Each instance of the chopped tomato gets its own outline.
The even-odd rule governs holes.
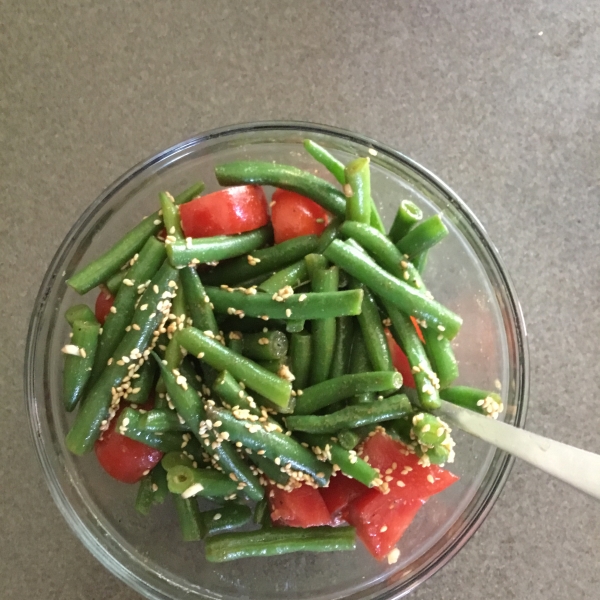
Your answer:
[[[338,472],[334,477],[331,478],[328,487],[320,488],[319,491],[329,511],[332,521],[337,523],[346,518],[346,508],[351,501],[369,491],[369,488],[356,480],[348,477]]]
[[[113,305],[115,297],[108,290],[102,286],[95,303],[95,316],[99,323],[103,325],[110,310]]]
[[[328,213],[317,203],[297,193],[277,188],[273,194],[272,199],[271,218],[274,230],[274,240],[276,244],[296,237],[313,234],[320,235],[327,225]]]
[[[416,318],[412,316],[410,318],[415,328],[419,338],[423,344],[425,341],[420,327]]]
[[[382,559],[394,548],[424,503],[424,499],[417,498],[405,500],[382,494],[379,490],[373,489],[351,502],[348,510],[347,521],[356,528],[357,534],[367,548],[375,558]]]
[[[416,387],[410,364],[406,355],[394,339],[390,331],[386,327],[385,332],[390,350],[393,364],[396,370],[401,373],[403,380],[403,385],[413,388]]]
[[[363,458],[368,457],[369,464],[392,478],[388,483],[391,492],[386,497],[399,498],[403,500],[425,499],[444,490],[458,480],[458,477],[436,465],[425,467],[420,465],[418,456],[408,451],[405,445],[382,433],[378,433],[368,438],[364,444],[362,454]],[[392,469],[390,473],[386,473],[388,469]]]
[[[115,431],[115,425],[117,418],[117,414],[101,437],[95,444],[94,448],[98,461],[105,471],[114,478],[125,483],[134,483],[138,481],[162,459],[163,453],[135,440],[126,437]],[[152,398],[142,407],[151,407]]]
[[[286,491],[273,486],[268,494],[271,508],[271,519],[274,523],[287,526],[304,528],[313,526],[328,525],[330,521],[330,516],[326,505],[318,490],[307,485],[303,485],[291,491]]]
[[[265,195],[261,186],[247,185],[227,188],[199,197],[179,207],[183,231],[186,237],[199,238],[220,235],[232,235],[253,230],[266,225],[269,220]]]

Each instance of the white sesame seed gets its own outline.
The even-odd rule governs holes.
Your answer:
[[[213,520],[216,521],[220,519],[221,519],[222,515],[220,513],[216,513],[213,517]]]
[[[182,498],[186,499],[194,496],[200,492],[204,489],[203,485],[199,483],[196,483],[185,490],[181,495]]]
[[[116,314],[117,312],[117,310],[115,306],[114,305],[110,307],[110,311],[111,313]]]
[[[389,565],[394,564],[398,561],[400,554],[400,552],[398,548],[394,548],[387,556],[387,561]]]
[[[291,309],[287,308],[289,309],[286,309],[285,313],[288,318],[291,317],[292,313]]]
[[[427,474],[427,481],[431,484],[432,484],[436,481],[435,480],[433,476],[434,475],[429,474],[428,476]]]

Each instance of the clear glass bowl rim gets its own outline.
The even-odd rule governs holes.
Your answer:
[[[303,121],[261,121],[231,125],[209,130],[182,141],[140,162],[102,191],[76,221],[56,251],[46,272],[35,301],[28,329],[24,368],[24,385],[26,406],[32,439],[52,498],[71,529],[84,545],[102,565],[137,592],[149,598],[167,598],[160,591],[133,572],[113,556],[81,520],[66,498],[50,463],[41,433],[41,425],[36,405],[33,381],[33,369],[37,334],[41,325],[41,318],[49,291],[58,274],[62,259],[75,242],[77,235],[105,203],[125,185],[156,163],[209,140],[244,133],[278,131],[300,131],[329,136],[365,146],[383,153],[414,170],[445,196],[446,200],[457,209],[468,226],[477,236],[496,270],[508,302],[505,308],[515,329],[517,353],[516,374],[520,396],[517,401],[514,425],[524,428],[527,411],[529,387],[529,361],[526,328],[521,308],[511,279],[507,273],[496,249],[479,220],[461,198],[438,177],[420,164],[392,148],[368,137],[340,128]],[[500,463],[495,480],[489,487],[487,496],[479,501],[479,508],[462,527],[460,532],[428,566],[417,572],[401,585],[402,589],[389,589],[376,600],[393,600],[405,596],[444,566],[468,541],[481,525],[495,503],[507,480],[514,462],[513,457],[498,450]]]

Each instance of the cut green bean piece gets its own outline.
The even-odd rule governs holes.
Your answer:
[[[324,148],[315,142],[309,139],[304,139],[303,144],[306,150],[311,156],[325,167],[335,178],[343,186],[346,182],[345,168],[342,162],[337,159]]]
[[[116,295],[123,281],[127,276],[129,268],[124,268],[126,269],[122,269],[107,279],[100,287],[104,286],[114,297]]]
[[[309,444],[316,455],[339,467],[343,474],[356,480],[369,487],[381,482],[379,471],[372,467],[362,459],[352,450],[346,450],[339,444],[333,441],[330,436],[326,435],[302,434],[301,439]]]
[[[205,557],[208,562],[224,562],[243,558],[263,556],[276,556],[300,551],[323,552],[351,550],[355,549],[355,529],[351,527],[327,527],[312,527],[303,529],[282,527],[262,529],[258,531],[234,533],[227,533],[211,537],[205,543]]]
[[[65,313],[65,318],[71,327],[77,321],[84,321],[93,323],[97,323],[97,320],[93,311],[85,304],[79,304],[71,306]]]
[[[285,422],[288,428],[293,431],[303,431],[309,433],[334,433],[342,429],[349,429],[399,418],[412,410],[411,405],[406,395],[399,394],[384,399],[345,408],[337,412],[321,416],[309,415],[295,415],[286,417]]]
[[[430,361],[432,368],[435,372],[439,380],[440,389],[447,388],[459,376],[458,365],[449,340],[438,330],[423,327],[422,331],[425,341],[425,351]]]
[[[353,160],[345,168],[346,181],[345,188],[345,192],[348,197],[346,205],[346,219],[352,221],[369,224],[372,202],[371,196],[369,159],[361,157]],[[350,187],[346,193],[346,186]]]
[[[285,485],[289,482],[290,476],[286,473],[281,471],[281,467],[276,464],[270,459],[262,455],[253,453],[247,457],[263,472],[261,473],[276,484]]]
[[[330,371],[335,347],[336,331],[336,318],[320,318],[312,321],[312,356],[310,374],[310,381],[313,385],[326,380]],[[339,285],[339,270],[336,266],[328,268],[314,268],[311,274],[311,288],[314,293],[336,293]]]
[[[167,478],[169,489],[173,494],[180,494],[185,498],[190,498],[197,495],[204,497],[221,498],[237,492],[238,484],[225,474],[215,470],[209,469],[199,469],[182,465],[178,465],[171,468],[167,471]]]
[[[169,259],[174,266],[179,267],[194,264],[213,262],[235,257],[251,252],[267,244],[272,242],[272,228],[267,226],[249,232],[229,236],[225,235],[181,241],[176,241],[166,246]]]
[[[136,310],[136,303],[140,297],[139,293],[144,290],[144,286],[152,279],[165,259],[165,249],[163,244],[154,238],[150,238],[141,250],[138,258],[131,268],[116,296],[110,311],[107,315],[102,329],[91,379],[93,384],[105,369],[108,360],[113,354],[126,333],[126,328],[132,325],[133,316]],[[172,279],[177,280],[176,275]],[[139,321],[134,321],[141,325]]]
[[[452,386],[440,391],[440,396],[444,400],[493,418],[496,419],[503,410],[503,405],[501,397],[498,393],[487,391],[481,389],[464,386]]]
[[[198,182],[193,184],[189,187],[179,194],[175,196],[174,201],[176,205],[180,205],[188,202],[200,195],[204,191],[205,187],[204,182]]]
[[[304,330],[306,322],[304,319],[288,319],[285,324],[286,332],[291,333],[298,333]]]
[[[394,368],[389,347],[376,301],[373,295],[365,285],[358,284],[356,289],[362,289],[363,293],[363,301],[360,313],[357,318],[361,329],[362,335],[368,354],[370,363],[375,370],[382,371],[394,371]]]
[[[106,367],[84,398],[71,429],[66,438],[67,448],[75,454],[83,454],[91,450],[100,433],[102,422],[107,420],[113,394],[112,390],[118,388],[127,374],[132,375],[138,368],[137,359],[150,349],[158,336],[157,330],[167,318],[170,305],[169,301],[176,278],[176,271],[165,262],[141,297],[133,318],[133,324],[140,324],[126,333],[113,355],[111,364]]]
[[[399,206],[388,236],[392,243],[396,244],[400,239],[406,235],[411,228],[423,218],[423,214],[420,208],[413,202],[409,200],[402,200]]]
[[[411,315],[425,322],[427,326],[436,327],[440,325],[445,326],[445,335],[451,340],[458,332],[463,321],[459,316],[411,286],[389,274],[368,257],[336,239],[324,253],[327,257],[361,282],[377,295],[387,300],[407,315]]]
[[[361,290],[353,290],[333,292],[298,294],[291,295],[282,301],[273,300],[270,295],[263,293],[248,295],[239,291],[229,292],[219,288],[207,287],[206,291],[215,308],[215,312],[228,313],[233,312],[242,318],[246,316],[279,319],[303,319],[307,320],[332,318],[340,316],[355,315],[360,313],[363,294]]]
[[[221,185],[242,185],[247,184],[268,185],[298,193],[311,199],[319,204],[328,211],[336,215],[344,216],[346,207],[346,200],[343,194],[328,182],[293,166],[256,161],[238,161],[217,166],[214,171],[218,181]]]
[[[311,334],[307,332],[300,332],[291,334],[290,343],[290,350],[289,367],[295,378],[293,383],[295,390],[303,390],[309,383],[310,368],[312,352],[312,347]]]
[[[350,362],[355,325],[355,318],[347,316],[337,318],[336,323],[336,329],[335,344],[331,366],[329,373],[329,378],[335,378],[349,373]]]
[[[287,287],[296,288],[308,280],[308,272],[306,264],[304,260],[300,260],[279,271],[263,282],[258,287],[259,290],[272,295],[282,291],[285,292]]]
[[[183,540],[187,542],[194,541],[199,541],[205,537],[204,525],[202,521],[201,514],[197,502],[194,498],[184,498],[176,494],[173,498],[178,516],[181,532]]]
[[[84,294],[113,275],[142,248],[149,238],[159,232],[163,228],[163,223],[157,211],[145,219],[130,231],[106,252],[73,275],[67,283],[80,294]],[[190,189],[194,191],[194,197],[204,189],[204,184],[199,182],[175,198],[175,202],[179,204],[192,200],[189,196]]]
[[[217,534],[241,527],[250,521],[252,517],[252,511],[248,506],[233,502],[226,502],[224,505],[216,509],[202,512],[201,517],[204,525],[204,529],[207,535]]]
[[[167,234],[167,238],[175,237],[177,239],[183,239],[184,235],[181,225],[181,221],[178,207],[176,205],[173,197],[167,192],[159,192],[159,200],[161,207],[163,221]]]
[[[287,337],[283,332],[276,330],[270,330],[265,332],[244,334],[243,339],[243,346],[242,353],[249,358],[256,360],[264,360],[281,359],[287,355],[288,347],[288,342]]]
[[[420,254],[428,250],[448,235],[448,230],[441,219],[441,215],[438,214],[423,221],[415,226],[398,241],[397,246],[401,252],[411,258]]]
[[[72,411],[79,401],[90,378],[97,350],[100,326],[97,321],[78,321],[73,321],[72,330],[72,336],[68,344],[63,347],[62,351],[65,355],[63,374],[63,403],[67,411]]]
[[[153,409],[143,414],[139,420],[139,427],[144,430],[154,432],[176,431],[183,432],[190,431],[190,427],[186,424],[181,422],[174,411],[166,409]]]
[[[132,389],[123,399],[132,404],[136,404],[140,405],[145,403],[148,399],[150,392],[153,388],[157,377],[157,370],[155,362],[147,359],[140,367],[137,373],[132,378]]]
[[[414,265],[418,272],[422,275],[426,267],[428,261],[429,251],[424,251],[412,259]]]
[[[234,352],[238,354],[243,354],[244,344],[243,337],[233,337],[232,339],[230,336],[226,343],[228,348]],[[241,336],[242,334],[236,331]]]
[[[192,320],[193,326],[203,331],[209,330],[216,334],[218,333],[218,326],[209,300],[199,276],[195,268],[186,266],[179,270],[180,279],[187,305],[187,313]]]
[[[225,370],[219,373],[213,383],[212,388],[222,401],[226,407],[231,408],[238,406],[241,410],[246,410],[255,415],[260,416],[261,412],[256,403],[246,392],[229,372]]]
[[[354,374],[370,372],[373,370],[362,332],[359,326],[355,331],[353,338],[352,352],[350,362],[349,372]],[[375,400],[375,392],[363,392],[348,400],[350,404],[358,404],[366,402],[371,402]]]
[[[270,515],[270,509],[268,499],[264,499],[256,504],[253,516],[253,522],[262,526],[262,528],[269,527],[272,525]]]
[[[340,217],[334,217],[327,226],[320,236],[316,250],[317,253],[321,254],[329,246],[331,242],[339,236],[341,224],[343,223],[343,219]]]
[[[154,503],[154,498],[152,478],[150,474],[148,474],[141,479],[139,483],[135,504],[136,511],[145,516],[149,514],[151,508]]]
[[[203,282],[207,285],[217,285],[226,284],[231,286],[238,285],[251,279],[262,276],[268,277],[280,269],[301,259],[308,254],[315,251],[319,238],[313,234],[294,238],[267,248],[254,251],[250,257],[246,256],[236,258],[203,275]]]
[[[236,354],[214,339],[194,328],[189,327],[175,333],[180,344],[194,356],[198,356],[216,370],[228,370],[236,380],[241,381],[248,387],[275,403],[284,407],[288,405],[291,394],[291,387],[290,383],[280,378],[246,358]]]
[[[439,380],[432,368],[412,321],[388,302],[384,300],[384,305],[391,321],[391,329],[394,337],[406,355],[412,370],[420,405],[427,410],[435,410],[441,406],[439,394]]]
[[[229,434],[229,439],[235,442],[240,442],[246,447],[254,451],[264,450],[267,458],[285,467],[289,464],[291,469],[305,473],[311,476],[318,485],[322,486],[326,485],[331,474],[329,466],[318,460],[315,455],[290,437],[272,428],[257,421],[238,419],[230,412],[224,409],[212,408],[206,411],[214,426],[218,422],[222,423],[216,428]]]
[[[151,471],[150,475],[152,479],[153,499],[154,504],[162,504],[169,493],[167,479],[167,472],[161,464],[157,464]]]
[[[193,463],[196,462],[186,454],[182,450],[165,453],[161,460],[161,465],[165,471],[169,471],[174,468],[180,466],[184,466],[192,468],[197,468],[198,465]]]
[[[257,360],[257,364],[261,366],[272,373],[279,374],[282,368],[286,363],[287,356],[280,359],[262,360]]]
[[[361,442],[361,438],[354,430],[345,429],[336,433],[339,443],[344,449],[348,450],[352,450]]]
[[[297,396],[295,414],[300,415],[309,415],[333,403],[361,393],[372,391],[377,392],[397,390],[402,386],[402,375],[394,371],[373,371],[368,373],[348,374],[322,382],[304,389],[302,395]]]

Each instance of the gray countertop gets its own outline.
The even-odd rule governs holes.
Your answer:
[[[0,582],[3,598],[99,599],[132,600],[139,596],[105,571],[69,531],[51,500],[29,440],[23,403],[22,366],[27,323],[33,300],[53,253],[76,218],[107,184],[144,157],[204,129],[250,120],[293,119],[313,121],[351,129],[391,145],[437,173],[467,201],[489,232],[514,280],[528,327],[531,358],[531,398],[527,426],[533,431],[600,452],[598,363],[600,268],[600,103],[600,4],[587,1],[529,0],[418,2],[301,1],[121,2],[10,0],[3,2],[0,20],[0,185],[2,206],[0,259],[2,336],[0,380],[4,404],[0,427],[0,532]],[[594,599],[599,597],[600,523],[597,503],[519,462],[486,522],[456,558],[410,597],[417,599]]]

